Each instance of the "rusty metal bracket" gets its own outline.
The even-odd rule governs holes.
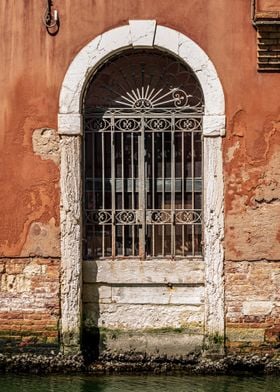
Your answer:
[[[51,35],[54,36],[58,33],[60,26],[60,22],[58,12],[56,9],[52,10],[53,5],[53,1],[51,0],[46,0],[46,6],[45,11],[43,17],[43,23],[46,28],[47,32]]]

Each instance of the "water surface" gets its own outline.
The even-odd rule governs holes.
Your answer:
[[[160,392],[259,392],[275,392],[280,391],[280,378],[269,376],[265,377],[235,376],[136,376],[52,376],[29,376],[7,375],[0,375],[0,392]]]

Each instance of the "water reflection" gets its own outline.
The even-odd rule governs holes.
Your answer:
[[[198,392],[266,392],[264,391],[275,392],[280,391],[280,379],[276,377],[260,377],[202,376],[113,376],[100,377],[90,376],[44,376],[46,377],[31,376],[4,375],[0,377],[0,391],[3,392],[125,392]]]

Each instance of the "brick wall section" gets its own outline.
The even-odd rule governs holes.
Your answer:
[[[55,259],[35,258],[28,258],[20,259],[0,259],[0,351],[28,351],[36,350],[36,352],[58,348],[59,292],[59,275],[60,261]]]
[[[280,347],[280,262],[259,261],[241,262],[235,262],[227,261],[225,265],[226,295],[226,343],[229,351],[251,351],[253,347],[255,350],[271,351]]]

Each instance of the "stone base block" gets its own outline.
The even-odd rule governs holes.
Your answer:
[[[167,357],[187,356],[192,353],[202,353],[204,338],[202,333],[191,333],[186,330],[175,329],[138,331],[123,331],[115,329],[104,329],[100,328],[90,332],[85,330],[83,342],[84,350],[93,355],[93,356],[104,353],[115,354],[141,354],[149,356],[156,355],[163,355]]]

